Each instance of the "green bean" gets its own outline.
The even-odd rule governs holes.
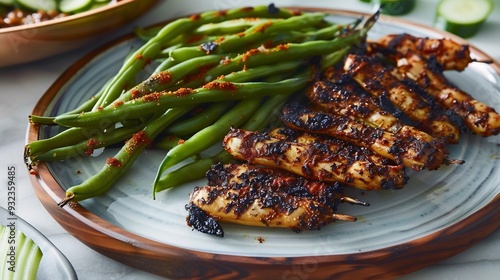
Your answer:
[[[70,145],[77,143],[86,139],[88,139],[104,133],[104,129],[94,128],[69,128],[49,138],[43,139],[38,140],[30,143],[25,146],[25,156],[28,156],[32,157],[36,155],[58,147]]]
[[[170,86],[175,84],[180,81],[188,75],[196,71],[201,68],[217,64],[223,59],[223,56],[217,55],[209,55],[202,57],[198,57],[185,61],[173,66],[166,70],[154,74],[116,99],[115,102],[123,102],[128,101],[134,98],[140,97],[153,92],[168,90]]]
[[[200,153],[219,142],[229,131],[230,127],[238,127],[261,105],[261,99],[248,99],[240,102],[213,124],[201,130],[181,144],[171,149],[167,154],[160,166],[153,184],[153,194],[156,193],[156,185],[161,176],[167,169],[180,162],[196,154]]]
[[[355,32],[355,33],[336,38],[332,40],[324,40],[312,41],[301,43],[292,43],[265,50],[257,49],[253,49],[230,60],[229,62],[220,64],[206,72],[204,76],[199,78],[201,80],[206,80],[243,69],[248,69],[263,65],[270,65],[282,62],[329,54],[338,50],[354,44],[358,42],[365,36],[364,32]],[[193,87],[193,84],[188,83],[183,86],[189,87]],[[195,81],[195,86],[197,81]]]
[[[162,50],[162,45],[176,38],[180,35],[191,31],[205,24],[213,22],[220,22],[232,19],[246,17],[270,17],[275,18],[292,16],[294,13],[286,9],[273,10],[270,14],[269,7],[263,6],[258,6],[251,8],[241,8],[231,9],[224,12],[216,11],[211,11],[202,13],[196,16],[192,16],[188,18],[181,18],[171,22],[164,26],[158,33],[135,52],[130,58],[126,60],[121,68],[111,82],[105,89],[102,101],[97,104],[98,107],[104,107],[112,103],[123,91],[123,83],[135,76],[140,72],[149,61],[153,59]]]
[[[308,13],[303,15],[298,16],[272,22],[266,22],[253,26],[242,33],[221,37],[220,42],[216,42],[216,48],[212,51],[207,51],[197,46],[181,48],[171,51],[170,56],[176,60],[184,60],[188,57],[193,57],[205,55],[207,53],[222,54],[226,54],[243,49],[250,44],[256,44],[258,45],[271,39],[271,35],[286,32],[290,30],[297,30],[303,27],[323,21],[325,17],[325,13]]]
[[[167,110],[161,117],[156,119],[150,123],[142,130],[129,139],[113,158],[108,158],[101,170],[78,185],[73,186],[66,190],[66,198],[57,204],[62,207],[69,201],[79,201],[98,196],[106,192],[117,180],[125,175],[139,155],[152,141],[155,137],[171,123],[191,109],[191,107],[180,107]]]
[[[171,149],[184,141],[183,139],[177,136],[171,135],[167,135],[160,138],[160,136],[157,136],[161,139],[155,141],[153,144],[154,147],[157,148],[165,150],[167,150],[167,151]]]
[[[46,162],[63,160],[77,156],[90,156],[96,148],[97,149],[108,146],[127,140],[132,135],[141,129],[144,126],[132,126],[128,127],[122,127],[109,132],[104,132],[94,137],[76,144],[72,145],[63,146],[49,150],[49,151],[32,156],[32,161],[48,161]]]
[[[88,112],[84,114],[60,115],[55,118],[55,123],[63,126],[74,127],[90,127],[98,125],[105,120],[106,122],[117,123],[125,120],[141,118],[146,114],[164,111],[169,108],[193,105],[209,102],[214,102],[258,98],[269,95],[280,94],[285,94],[305,85],[309,77],[297,77],[274,83],[257,82],[237,83],[219,82],[215,81],[206,86],[192,90],[182,89],[174,92],[154,93],[143,98],[126,102],[120,105],[107,107],[99,111]]]
[[[207,36],[214,35],[218,36],[223,35],[230,35],[242,32],[251,27],[264,22],[274,22],[276,19],[264,18],[250,18],[246,17],[248,18],[243,18],[230,20],[218,23],[211,23],[203,25],[196,29],[193,33],[196,35],[205,35]]]

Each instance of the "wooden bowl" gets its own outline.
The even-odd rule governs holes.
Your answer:
[[[6,28],[0,28],[0,67],[4,67],[33,61],[69,51],[90,43],[98,38],[98,36],[111,31],[127,23],[136,18],[148,10],[157,0],[124,0],[114,4],[108,5],[92,10],[61,18],[34,24],[10,27]]]

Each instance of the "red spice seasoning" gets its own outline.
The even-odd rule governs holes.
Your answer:
[[[133,135],[131,139],[128,140],[126,146],[127,144],[126,149],[129,153],[133,153],[135,149],[139,146],[144,144],[149,145],[152,141],[148,136],[146,132],[142,130]]]
[[[134,99],[140,96],[141,94],[141,92],[137,89],[133,89],[129,92],[131,93],[131,98]]]
[[[98,143],[97,139],[93,138],[90,138],[87,142],[85,146],[84,153],[88,156],[92,155],[93,152],[95,148],[98,144]]]
[[[179,145],[184,143],[186,141],[182,139],[179,139],[178,142]]]
[[[260,53],[260,51],[261,50],[253,48],[255,49],[251,49],[244,53],[242,60],[245,62],[247,61],[250,56]]]
[[[156,74],[152,77],[152,80],[156,81],[159,84],[167,84],[171,82],[172,81],[172,77],[171,73],[167,71],[163,71]]]
[[[289,46],[289,44],[281,44],[277,46],[276,45],[276,49],[279,51],[284,50],[288,50]]]
[[[221,10],[217,12],[216,15],[217,16],[222,17],[227,15],[227,10]]]
[[[238,90],[238,88],[234,83],[228,82],[221,82],[213,81],[204,85],[203,88],[210,89],[220,90],[227,91],[234,91]]]
[[[200,14],[194,14],[189,17],[189,19],[193,20],[191,21],[196,21],[200,19],[201,15],[200,17]]]
[[[143,59],[143,55],[141,54],[137,54],[135,58],[139,60],[139,59]]]
[[[229,64],[232,60],[231,57],[227,56],[225,57],[221,60],[220,64],[225,65]]]
[[[264,33],[267,28],[272,25],[272,22],[270,21],[266,22],[265,24],[261,25],[260,24],[258,28],[256,28],[255,33],[259,32]]]
[[[113,104],[114,107],[118,107],[124,104],[124,101],[115,101]]]
[[[221,36],[217,38],[214,40],[214,43],[218,44],[222,43],[225,39],[225,37],[223,36]]]
[[[159,100],[162,95],[163,94],[159,92],[155,92],[146,95],[142,97],[142,100],[146,102],[155,102],[159,101]]]
[[[117,167],[117,168],[122,166],[122,162],[119,160],[115,158],[107,158],[106,160],[106,164],[112,167]]]
[[[175,93],[176,95],[181,97],[189,95],[193,93],[194,93],[193,89],[189,88],[182,88],[178,89]]]

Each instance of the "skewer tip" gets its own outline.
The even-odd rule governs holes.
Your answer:
[[[357,218],[353,216],[342,214],[333,214],[332,217],[336,220],[348,221],[353,222],[357,221]]]

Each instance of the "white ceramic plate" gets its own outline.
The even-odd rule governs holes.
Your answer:
[[[183,250],[221,255],[266,258],[284,258],[358,255],[401,246],[410,246],[421,242],[426,243],[426,239],[458,225],[466,227],[472,226],[469,217],[498,200],[500,192],[500,166],[497,159],[500,154],[500,137],[485,138],[469,135],[462,135],[459,144],[449,148],[451,158],[466,160],[463,166],[444,166],[436,171],[425,171],[410,174],[409,184],[401,191],[380,191],[368,193],[350,189],[349,194],[371,203],[369,207],[341,205],[338,211],[356,216],[360,219],[356,223],[338,222],[328,226],[319,231],[296,233],[284,229],[256,228],[224,224],[225,237],[221,239],[194,231],[186,225],[184,207],[194,186],[204,184],[203,180],[158,194],[156,200],[152,200],[151,185],[157,168],[165,153],[161,151],[148,150],[142,155],[129,173],[113,188],[103,196],[81,202],[80,205],[101,219],[134,235]],[[87,63],[80,68],[73,68],[71,79],[67,74],[50,91],[57,91],[44,112],[48,115],[55,115],[71,109],[97,92],[107,79],[116,73],[126,55],[142,43],[130,38],[119,42],[89,58]],[[474,63],[463,72],[447,74],[452,82],[478,99],[496,108],[500,108],[500,95],[498,65]],[[64,162],[47,164],[52,176],[63,189],[79,183],[100,169],[107,155],[113,155],[117,150],[106,149],[100,157],[70,160]],[[407,32],[417,36],[441,37],[444,33],[400,20],[382,17],[369,34],[372,39],[386,34]],[[357,14],[347,12],[331,11],[334,22],[351,22]],[[45,138],[54,134],[58,128],[42,128],[38,138]],[[473,55],[482,58],[487,57],[477,49],[473,49]]]

